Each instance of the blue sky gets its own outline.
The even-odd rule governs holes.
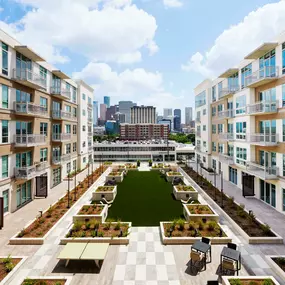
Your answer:
[[[155,104],[160,114],[164,107],[182,108],[194,105],[193,88],[208,76],[214,77],[224,70],[239,62],[246,53],[261,43],[272,39],[285,28],[285,1],[261,0],[242,0],[238,1],[224,0],[132,0],[0,0],[0,28],[15,36],[23,44],[27,44],[63,71],[75,77],[80,77],[95,88],[94,98],[100,102],[105,94],[112,97],[111,104],[121,100],[132,100],[142,104]]]

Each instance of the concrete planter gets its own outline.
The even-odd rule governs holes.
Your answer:
[[[104,187],[109,187],[114,189],[111,191],[101,191],[97,190],[98,188],[92,194],[92,200],[95,201],[101,201],[103,197],[104,198],[108,201],[110,201],[114,200],[117,194],[117,186],[106,186]]]
[[[173,179],[176,178],[181,178],[183,181],[183,175],[181,173],[176,175],[169,175],[169,171],[168,173],[167,171],[166,176],[167,181],[172,183]]]
[[[274,237],[251,237],[233,220],[220,206],[216,204],[210,196],[187,174],[184,170],[180,168],[179,171],[181,171],[184,175],[184,176],[196,190],[198,190],[203,197],[204,198],[212,203],[219,208],[219,211],[221,211],[223,215],[230,224],[234,227],[236,231],[238,231],[241,236],[250,244],[283,244],[283,238],[271,229],[271,232],[276,236]],[[260,223],[263,224],[259,219],[255,219]],[[235,204],[239,205],[236,201]],[[227,196],[229,195],[224,194]]]
[[[2,285],[7,284],[10,279],[11,281],[11,279],[22,265],[26,260],[29,257],[21,256],[11,256],[12,260],[13,258],[16,259],[14,258],[20,259],[20,258],[22,259],[13,269],[1,282],[0,280],[0,285]],[[4,258],[8,257],[6,256],[0,256],[1,259]]]
[[[272,276],[222,276],[222,284],[225,285],[231,285],[229,280],[234,279],[239,279],[240,281],[244,280],[253,281],[269,279],[273,282],[274,285],[280,285],[280,283]]]
[[[193,221],[199,220],[205,218],[208,220],[213,220],[218,222],[219,220],[219,216],[209,205],[203,204],[183,204],[183,212],[186,219],[188,221],[192,220]],[[188,208],[188,206],[207,206],[212,212],[212,214],[191,214]]]
[[[76,243],[82,242],[99,243],[108,243],[112,245],[128,245],[129,243],[129,239],[131,231],[131,223],[124,223],[129,225],[128,234],[128,236],[126,237],[96,237],[76,238],[73,237],[67,238],[66,237],[61,239],[60,242],[61,245],[66,245],[66,244],[71,242]],[[71,226],[69,230],[73,227]]]
[[[193,187],[194,191],[179,191],[177,190],[177,186],[173,186],[173,193],[177,201],[178,200],[183,200],[187,201],[190,197],[193,200],[198,200],[198,193]]]
[[[136,168],[126,168],[126,171],[138,171],[138,170],[137,166]]]
[[[168,222],[160,222],[160,229],[162,237],[162,243],[165,245],[181,245],[188,244],[190,245],[195,243],[196,241],[201,240],[201,237],[166,237],[163,225],[165,223],[170,223]],[[226,244],[232,242],[232,239],[229,237],[207,237],[211,240],[211,244]],[[218,225],[222,228],[222,227],[219,223]]]
[[[72,277],[70,276],[46,276],[32,277],[28,276],[26,277],[21,280],[18,281],[20,282],[15,284],[15,285],[19,285],[22,284],[24,280],[28,278],[32,280],[65,280],[65,284],[63,285],[70,285],[72,280]]]
[[[285,272],[271,259],[274,258],[285,258],[285,255],[281,255],[277,256],[276,255],[272,256],[266,256],[267,261],[269,264],[271,268],[282,280],[285,280]]]
[[[114,182],[119,183],[123,181],[124,176],[124,172],[123,172],[119,175],[115,175],[117,176],[110,175],[110,174],[106,176],[106,180],[105,180],[106,182],[111,181],[116,181]]]
[[[106,205],[102,205],[102,210],[100,214],[94,215],[86,214],[88,215],[80,215],[78,212],[77,215],[73,216],[73,222],[78,221],[95,220],[97,220],[102,223],[105,222],[106,219],[108,214],[108,206]],[[85,205],[81,207],[88,206],[93,206],[91,205]]]

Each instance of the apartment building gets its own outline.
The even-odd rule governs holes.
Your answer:
[[[275,40],[269,43],[264,43],[249,54],[239,63],[238,67],[230,68],[213,81],[208,80],[201,84],[195,89],[196,105],[196,158],[207,166],[223,172],[223,177],[238,186],[243,192],[244,196],[254,196],[285,214],[285,86],[285,32]],[[206,130],[207,126],[211,130]]]
[[[82,83],[77,83],[69,78],[69,76],[49,64],[40,56],[30,48],[22,45],[6,33],[0,30],[0,116],[0,197],[4,197],[4,212],[13,212],[30,202],[36,197],[46,197],[50,189],[61,182],[70,172],[82,166],[78,161],[78,135],[81,131],[79,107],[81,103],[79,96]],[[91,99],[93,95],[88,93]]]

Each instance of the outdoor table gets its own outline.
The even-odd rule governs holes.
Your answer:
[[[235,250],[227,247],[224,247],[221,254],[220,260],[220,264],[222,264],[222,258],[224,257],[228,259],[232,260],[236,262],[236,266],[237,276],[238,274],[238,273],[241,268],[241,255],[240,251]]]
[[[195,250],[204,254],[205,258],[205,271],[206,269],[206,254],[209,250],[210,254],[210,259],[209,263],[211,262],[212,258],[211,249],[211,245],[203,242],[201,241],[196,241],[192,246],[191,250],[192,249],[196,249]]]

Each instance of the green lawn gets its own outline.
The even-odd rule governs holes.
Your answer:
[[[183,209],[180,201],[176,201],[172,193],[172,184],[165,181],[165,179],[161,178],[158,171],[141,172],[139,171],[129,171],[123,182],[118,185],[118,192],[114,202],[108,213],[108,218],[131,222],[133,226],[158,226],[160,221],[168,221],[176,218],[183,217]]]

